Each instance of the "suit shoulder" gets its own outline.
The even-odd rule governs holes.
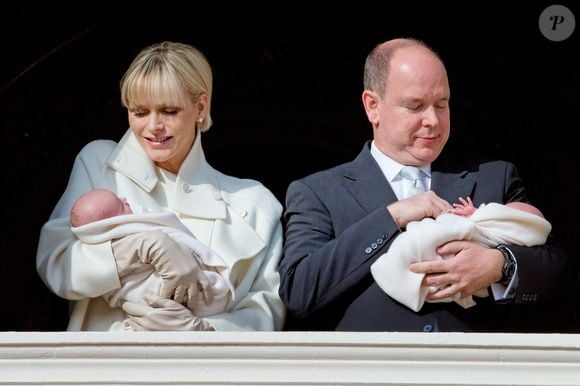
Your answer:
[[[496,173],[501,171],[505,172],[506,170],[515,169],[515,165],[510,162],[504,160],[487,158],[470,158],[458,160],[444,159],[439,160],[435,162],[438,164],[438,170],[445,172],[456,173],[464,170],[473,173]]]
[[[341,175],[344,175],[348,165],[351,163],[349,162],[334,166],[330,168],[314,172],[298,179],[294,180],[291,184],[296,184],[303,183],[307,185],[315,187],[324,186],[328,187],[328,185],[338,180],[334,177]]]
[[[491,160],[487,159],[489,160],[482,160],[480,163],[480,170],[504,170],[512,168],[516,168],[514,164],[508,161],[502,160]]]

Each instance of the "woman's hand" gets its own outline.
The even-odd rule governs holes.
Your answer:
[[[165,233],[160,231],[147,231],[126,236],[112,242],[113,255],[117,261],[118,270],[121,277],[128,267],[137,261],[146,264],[151,264],[164,281],[160,294],[162,298],[172,299],[179,303],[184,304],[191,309],[195,307],[198,297],[198,292],[202,293],[205,303],[209,304],[214,299],[210,281],[202,270],[196,254],[188,248],[175,241]]]
[[[123,324],[126,330],[141,331],[209,331],[214,329],[204,318],[194,316],[191,311],[180,304],[172,300],[163,298],[152,293],[148,293],[143,296],[148,305],[144,305],[128,302],[123,303],[122,308],[127,314],[128,318],[124,320]]]

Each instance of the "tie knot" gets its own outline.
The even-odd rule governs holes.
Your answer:
[[[403,178],[409,182],[403,194],[405,198],[411,197],[418,194],[422,193],[426,191],[426,187],[423,181],[422,175],[422,171],[418,168],[413,166],[405,166],[400,173]]]
[[[407,166],[403,167],[400,173],[402,177],[406,179],[414,182],[419,179],[421,179],[421,175],[422,171],[418,168],[413,166]]]

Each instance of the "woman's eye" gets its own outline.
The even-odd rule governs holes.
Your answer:
[[[142,117],[146,115],[147,113],[146,111],[138,110],[131,110],[131,112],[134,116],[138,117]]]

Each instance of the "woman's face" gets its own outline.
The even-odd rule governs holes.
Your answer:
[[[152,104],[138,105],[128,110],[129,125],[140,144],[156,165],[173,173],[177,173],[194,143],[196,135],[196,121],[201,120],[204,107],[207,101],[207,96],[203,94],[195,104],[189,95],[183,99],[186,104],[182,107],[166,104]]]

